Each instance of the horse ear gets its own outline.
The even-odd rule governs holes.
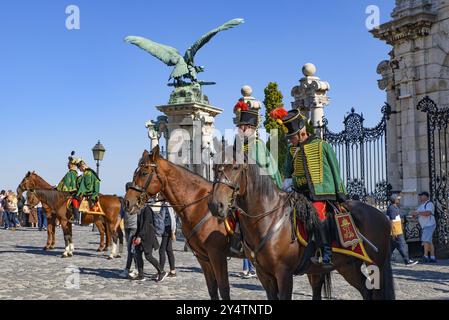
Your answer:
[[[142,155],[142,158],[147,157],[149,154],[149,152],[145,149]]]
[[[151,154],[152,154],[152,161],[155,162],[157,157],[159,156],[160,148],[159,150],[159,145],[155,146],[157,147],[154,147]]]
[[[32,174],[31,173],[29,170],[26,175],[26,177],[28,177]]]

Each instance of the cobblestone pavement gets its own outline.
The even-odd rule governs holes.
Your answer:
[[[92,232],[90,227],[74,226],[75,254],[72,258],[62,259],[63,245],[62,231],[58,227],[56,247],[54,251],[42,251],[46,238],[46,232],[40,232],[33,228],[23,228],[16,231],[0,230],[0,299],[31,299],[36,300],[53,299],[209,299],[204,277],[198,263],[191,252],[183,252],[183,241],[177,241],[174,246],[178,277],[168,278],[161,284],[153,281],[137,282],[119,278],[118,274],[122,271],[125,263],[125,257],[107,261],[106,253],[96,253],[99,238],[97,232]],[[449,261],[441,261],[435,265],[417,265],[413,267],[406,267],[398,263],[393,265],[397,299],[405,300],[416,299],[449,299]],[[229,263],[231,291],[231,298],[236,299],[266,299],[265,293],[258,279],[241,279],[238,275],[242,266],[242,261],[233,258]],[[338,299],[360,299],[360,295],[341,278],[337,273],[333,273],[333,298]],[[294,299],[311,299],[311,292],[306,276],[294,278]],[[79,289],[69,289],[75,283],[75,275],[71,270],[79,270]],[[145,270],[148,277],[155,272],[153,267],[146,261]]]

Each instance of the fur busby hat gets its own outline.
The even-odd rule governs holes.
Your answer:
[[[307,125],[306,120],[302,114],[301,116],[300,110],[294,109],[288,112],[283,107],[279,107],[270,113],[270,117],[276,120],[282,127],[287,138],[296,134]]]
[[[78,160],[75,156],[74,158],[75,152],[76,151],[72,151],[69,157],[68,156],[68,161],[70,165],[77,165]]]
[[[241,98],[235,106],[234,108],[234,112],[236,116],[235,122],[237,126],[244,125],[250,125],[256,127],[260,126],[259,125],[259,120],[260,116],[259,115],[258,109],[254,108],[252,108],[250,103],[246,102],[245,102],[244,98]]]

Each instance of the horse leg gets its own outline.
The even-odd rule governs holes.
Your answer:
[[[114,224],[110,223],[107,223],[106,226],[107,234],[111,235],[110,236],[110,241],[112,237],[113,239],[111,240],[116,240],[117,236],[116,237],[116,232],[114,232],[113,227],[114,229]],[[109,260],[114,258],[116,256],[117,252],[117,246],[115,241],[112,241],[112,248],[110,253],[108,257]]]
[[[105,236],[105,228],[103,223],[101,219],[100,219],[96,216],[94,216],[94,222],[97,227],[97,228],[100,233],[100,244],[97,250],[97,252],[101,252],[105,250],[105,244],[104,240]]]
[[[69,257],[70,247],[70,236],[68,228],[68,224],[67,220],[62,220],[61,222],[60,220],[62,230],[63,230],[65,245],[65,249],[63,253],[62,258],[64,258]]]
[[[69,245],[70,249],[69,256],[73,256],[74,251],[75,247],[73,242],[73,238],[72,223],[69,222],[68,224],[69,238]]]
[[[45,248],[44,246],[44,250],[48,250],[52,249],[52,243],[54,248],[54,237],[53,239],[54,231],[54,218],[52,215],[51,220],[47,219],[48,223],[47,224],[47,242]]]
[[[211,300],[219,300],[218,287],[217,281],[215,277],[213,269],[211,264],[209,261],[205,261],[198,258],[197,259],[203,271],[205,278],[208,290],[210,297]]]
[[[282,300],[291,300],[292,298],[293,284],[293,274],[287,269],[289,268],[283,268],[281,267],[277,269],[276,274],[276,280],[278,285],[279,291],[279,299]]]
[[[50,249],[54,249],[55,248],[56,236],[56,217],[53,216],[51,220],[52,220],[52,243]]]
[[[230,300],[230,290],[228,272],[228,267],[227,258],[223,251],[219,249],[213,249],[216,251],[212,253],[214,254],[209,254],[210,261],[216,281],[217,281],[220,294],[222,300]]]
[[[366,283],[367,279],[361,270],[362,265],[363,263],[359,260],[349,257],[348,259],[353,260],[337,268],[337,270],[349,284],[358,290],[362,296],[363,300],[372,300],[372,292],[367,288]]]
[[[393,277],[391,265],[390,254],[385,259],[382,266],[379,266],[379,277],[380,275],[379,284],[380,288],[373,290],[372,297],[373,300],[395,300],[395,293]]]
[[[314,300],[322,300],[322,287],[324,283],[324,277],[320,274],[307,274],[308,279],[310,284],[312,288],[313,297],[311,298]]]
[[[256,267],[256,269],[257,275],[260,281],[266,292],[268,301],[269,300],[279,300],[279,295],[278,297],[279,292],[277,284],[276,278],[269,274]]]

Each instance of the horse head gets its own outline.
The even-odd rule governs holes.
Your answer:
[[[36,187],[36,178],[37,174],[34,172],[28,171],[24,178],[22,180],[17,189],[17,194],[18,198],[21,198],[23,193],[24,192],[28,190]]]
[[[230,210],[235,208],[237,197],[245,195],[246,191],[245,171],[247,168],[247,164],[237,165],[239,164],[219,164],[214,167],[216,180],[215,178],[213,189],[213,193],[208,205],[212,214],[221,220],[224,220],[227,216]]]
[[[163,188],[162,180],[158,171],[158,162],[160,159],[159,150],[159,146],[156,146],[150,154],[146,149],[143,153],[137,168],[134,173],[132,183],[127,185],[127,188],[125,198],[125,210],[133,214],[137,213],[145,204],[149,199],[159,193]]]

